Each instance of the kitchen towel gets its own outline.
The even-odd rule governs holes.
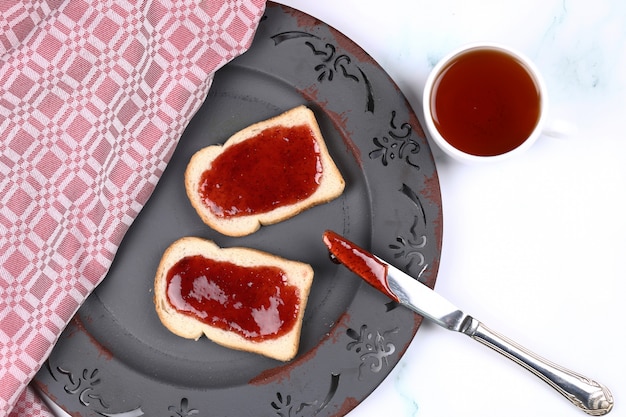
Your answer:
[[[49,415],[29,384],[79,306],[105,276],[123,236],[151,194],[188,123],[205,99],[215,71],[249,48],[266,3],[262,0],[0,0],[0,416]]]

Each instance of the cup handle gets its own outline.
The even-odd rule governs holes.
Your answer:
[[[578,129],[574,123],[561,119],[555,119],[547,122],[542,130],[542,135],[549,137],[561,139],[566,139],[573,136],[577,133]]]

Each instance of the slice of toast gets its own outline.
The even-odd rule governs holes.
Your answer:
[[[272,254],[252,249],[239,247],[221,248],[212,241],[195,237],[184,237],[171,244],[164,253],[157,270],[154,282],[154,299],[156,311],[163,325],[176,335],[189,339],[199,339],[203,334],[216,343],[234,349],[252,352],[283,361],[291,360],[298,352],[303,317],[313,277],[313,268],[305,263],[285,259]],[[290,291],[297,295],[291,320],[292,326],[276,331],[276,336],[270,334],[263,337],[249,337],[236,329],[210,324],[201,318],[203,311],[195,311],[182,301],[180,280],[201,278],[205,283],[204,276],[198,275],[196,271],[181,273],[178,266],[181,260],[187,260],[199,256],[229,268],[233,265],[247,269],[261,267],[280,268],[285,286],[279,285],[285,295]],[[206,286],[212,286],[212,295],[217,291],[222,298],[223,308],[228,309],[239,308],[234,301],[246,296],[255,297],[268,289],[274,292],[274,288],[262,288],[263,285],[276,285],[260,279],[255,282],[250,282],[238,291],[244,291],[248,294],[225,294],[219,287],[221,281],[223,289],[229,286],[222,279],[234,280],[239,277],[225,274],[218,278],[217,273],[206,273]],[[213,317],[226,316],[229,311],[212,309],[210,313]],[[212,298],[207,292],[199,291],[190,295],[195,298],[200,294],[204,297]],[[192,282],[195,291],[197,281]],[[177,309],[173,304],[179,304]]]
[[[223,234],[236,237],[248,235],[258,230],[261,225],[270,225],[290,218],[311,207],[331,201],[341,195],[345,186],[345,182],[328,151],[313,112],[305,106],[299,106],[270,119],[253,124],[234,134],[222,145],[214,145],[206,147],[196,152],[190,160],[185,173],[185,185],[187,194],[191,203],[205,224]],[[236,145],[255,138],[272,129],[281,128],[290,128],[306,126],[313,140],[318,159],[316,165],[315,180],[318,184],[311,194],[289,203],[280,202],[280,185],[284,187],[285,176],[262,171],[263,162],[249,169],[256,171],[246,173],[249,177],[260,178],[261,188],[250,181],[252,192],[269,201],[274,201],[272,208],[265,211],[239,213],[235,215],[224,215],[230,207],[211,208],[213,203],[202,194],[202,190],[219,188],[220,193],[234,192],[227,182],[224,186],[211,183],[209,187],[203,177],[206,172],[219,165],[215,161]],[[298,160],[286,167],[292,178],[297,178],[298,170],[305,170],[303,161]],[[256,152],[251,160],[258,160],[267,157]],[[238,160],[233,165],[245,166],[248,162]],[[275,159],[267,159],[266,164],[280,164]],[[294,136],[292,143],[296,140],[309,140]]]

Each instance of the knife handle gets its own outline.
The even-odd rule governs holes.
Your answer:
[[[592,416],[601,416],[610,412],[613,406],[613,398],[609,388],[591,379],[553,363],[543,358],[511,340],[493,331],[474,318],[465,322],[469,324],[462,331],[473,339],[489,347],[522,366],[546,382],[578,408]]]

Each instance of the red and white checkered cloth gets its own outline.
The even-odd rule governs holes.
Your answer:
[[[104,277],[123,236],[151,194],[187,124],[205,99],[215,70],[248,49],[265,6],[265,0],[0,0],[0,415],[49,415],[28,385],[49,354],[58,337],[85,298]]]

